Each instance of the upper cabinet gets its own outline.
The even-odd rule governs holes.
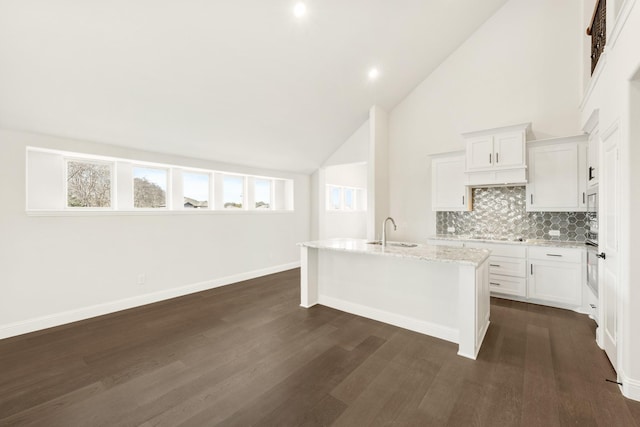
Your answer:
[[[591,189],[597,186],[600,169],[599,162],[599,154],[601,142],[599,135],[599,110],[595,109],[590,116],[583,127],[583,131],[588,134],[588,153],[587,176],[587,187]]]
[[[527,202],[526,211],[561,211],[570,212],[586,211],[587,163],[587,135],[576,136],[528,142],[528,171],[529,175],[526,190]]]
[[[465,171],[465,158],[463,152],[453,152],[432,156],[432,210],[437,211],[471,211],[470,188],[466,186]]]
[[[588,171],[587,169],[588,188],[592,188],[598,186],[599,164],[599,154],[600,142],[598,129],[593,132],[589,135],[588,144]]]
[[[531,128],[530,123],[526,123],[512,126],[467,133],[462,135],[466,142],[466,169],[468,185],[476,186],[482,185],[519,184],[526,183],[526,140]]]

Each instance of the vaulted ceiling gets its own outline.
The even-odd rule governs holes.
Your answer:
[[[306,0],[307,14],[299,19],[293,15],[293,0],[0,0],[0,127],[82,139],[154,151],[282,170],[309,172],[315,169],[367,119],[370,106],[376,104],[389,111],[400,101],[507,0]],[[370,81],[366,75],[372,66],[380,70],[378,80]]]

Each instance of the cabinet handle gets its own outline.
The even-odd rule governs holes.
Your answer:
[[[593,304],[589,304],[592,309],[595,309],[596,307],[597,306]]]
[[[549,253],[545,254],[548,256],[555,257],[562,257],[562,255],[558,254],[547,254]]]
[[[533,264],[530,264],[530,273],[532,277],[533,275]]]
[[[495,153],[496,155],[496,164],[499,163],[499,153]]]
[[[589,169],[589,178],[588,176],[589,181],[593,179],[594,179],[593,172],[595,169],[595,168],[590,166]]]
[[[501,284],[499,283],[494,282],[490,282],[489,281],[490,285],[501,286]]]
[[[530,203],[532,206],[533,202],[533,194],[531,194],[530,197]]]
[[[493,264],[489,264],[489,266],[494,267],[500,267],[500,265]]]
[[[464,205],[465,201],[465,196],[462,196],[462,205]]]
[[[583,198],[583,202],[582,202],[583,204],[586,203],[586,195],[584,191],[582,197]]]
[[[489,162],[491,165],[492,161],[492,155],[490,152],[489,157]]]

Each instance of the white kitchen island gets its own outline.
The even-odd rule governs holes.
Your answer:
[[[391,241],[384,247],[358,239],[332,239],[301,243],[301,306],[307,308],[319,304],[361,316],[387,323],[459,344],[458,354],[472,359],[476,358],[489,325],[490,303],[487,262],[490,252],[483,249],[467,249],[443,246],[419,245],[410,248]]]

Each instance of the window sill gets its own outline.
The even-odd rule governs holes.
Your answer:
[[[142,216],[185,215],[259,215],[282,214],[291,214],[295,212],[294,210],[183,210],[111,210],[26,210],[27,216],[44,217],[105,216]]]

